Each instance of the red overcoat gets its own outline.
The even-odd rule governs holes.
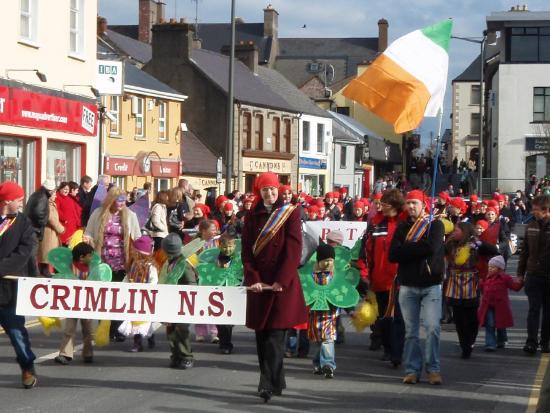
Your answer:
[[[302,236],[299,210],[295,209],[278,232],[256,257],[252,254],[252,248],[264,225],[270,216],[261,201],[246,215],[242,232],[242,260],[244,268],[244,285],[248,286],[260,282],[271,285],[277,281],[283,288],[282,292],[265,291],[260,293],[248,292],[247,297],[247,327],[255,330],[274,329],[289,329],[296,325],[307,321],[307,312],[302,289],[297,269],[300,263],[302,248]],[[279,208],[283,203],[276,203],[273,208]]]
[[[510,305],[508,290],[511,289],[517,291],[521,289],[523,284],[519,281],[514,280],[511,276],[503,272],[499,272],[487,276],[486,278],[480,280],[480,284],[482,295],[481,303],[478,312],[478,318],[481,326],[485,326],[485,319],[487,311],[490,307],[494,307],[496,328],[507,328],[513,326],[513,317]]]
[[[76,198],[69,195],[65,196],[58,192],[55,201],[59,216],[60,221],[65,228],[65,231],[59,236],[62,243],[67,244],[74,233],[77,230],[81,227],[81,217],[82,209]]]

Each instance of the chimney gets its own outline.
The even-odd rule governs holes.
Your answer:
[[[97,18],[97,35],[104,35],[107,30],[108,25],[107,20],[106,18],[99,16]]]
[[[388,30],[389,24],[387,20],[383,18],[381,18],[378,22],[378,27],[379,31],[378,38],[378,52],[381,53],[385,51],[388,45]]]
[[[139,0],[139,19],[138,40],[147,43],[151,43],[152,39],[151,30],[153,25],[159,23],[164,20],[165,7],[165,3],[152,0]]]
[[[165,59],[180,59],[189,60],[193,46],[193,41],[194,27],[186,22],[182,19],[178,22],[170,18],[170,22],[157,24],[152,27],[152,48],[153,60],[161,61]]]
[[[235,45],[235,57],[247,66],[253,73],[257,73],[258,63],[258,47],[252,42],[245,43],[241,41],[240,43]],[[229,56],[230,54],[230,45],[222,46],[222,54]]]
[[[269,5],[264,9],[264,36],[269,37],[273,37],[274,39],[278,38],[278,17],[279,13],[273,8],[271,4],[267,4]]]

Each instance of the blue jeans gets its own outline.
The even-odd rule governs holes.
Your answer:
[[[0,324],[9,337],[16,354],[16,359],[22,370],[29,370],[33,368],[36,357],[32,351],[27,330],[25,327],[25,317],[16,315],[15,310],[15,305],[9,305],[7,306],[0,306]]]
[[[318,349],[314,357],[313,362],[314,367],[318,367],[322,368],[326,366],[330,367],[334,370],[336,367],[335,359],[335,355],[334,340],[325,340],[325,341],[318,343]]]
[[[503,345],[507,340],[507,329],[496,329],[496,320],[494,310],[491,306],[487,311],[486,315],[485,324],[485,348],[490,349],[496,350],[497,344]]]
[[[415,374],[420,377],[424,363],[427,372],[440,372],[440,324],[442,304],[442,289],[440,284],[428,287],[421,288],[415,287],[401,286],[399,293],[399,302],[405,325],[405,340],[403,358],[406,374]],[[424,358],[421,350],[419,335],[420,322],[422,319],[426,335]]]

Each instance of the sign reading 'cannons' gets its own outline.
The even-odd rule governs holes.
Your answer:
[[[526,137],[525,140],[525,150],[528,151],[549,151],[550,149],[550,138],[548,137]]]
[[[292,172],[291,161],[285,160],[270,159],[258,158],[253,158],[243,157],[243,171],[248,172],[272,172],[280,174],[289,174]]]

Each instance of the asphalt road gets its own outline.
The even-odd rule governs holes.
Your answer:
[[[368,351],[368,335],[355,333],[347,318],[343,320],[347,331],[345,344],[336,346],[337,371],[333,380],[313,375],[310,359],[286,359],[287,389],[282,397],[276,397],[266,406],[256,395],[258,372],[253,333],[242,327],[237,328],[234,336],[235,352],[231,355],[219,355],[217,346],[207,343],[195,344],[196,363],[194,369],[182,371],[168,368],[168,346],[161,326],[157,333],[157,345],[155,349],[136,354],[126,352],[131,343],[115,343],[95,351],[95,362],[90,365],[84,364],[78,355],[70,366],[60,366],[53,362],[61,337],[61,332],[55,332],[49,337],[45,337],[40,326],[30,327],[33,349],[39,358],[37,366],[38,386],[31,390],[21,389],[19,367],[15,364],[13,351],[5,334],[0,334],[0,412],[176,412],[261,412],[265,411],[294,412],[306,411],[321,412],[353,411],[406,413],[427,412],[463,413],[474,412],[522,413],[534,411],[541,377],[547,358],[525,356],[521,349],[525,339],[526,298],[522,292],[511,294],[516,327],[509,329],[508,347],[495,353],[483,353],[483,331],[479,336],[477,346],[471,359],[462,361],[453,326],[444,325],[442,334],[441,361],[444,385],[431,387],[426,381],[410,386],[401,384],[402,372],[379,360],[381,352]]]

